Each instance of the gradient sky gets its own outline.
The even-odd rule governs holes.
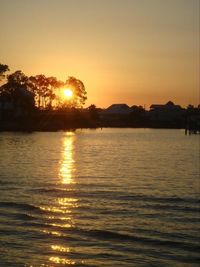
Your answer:
[[[188,103],[196,105],[199,103],[199,0],[0,0],[0,63],[8,64],[12,71],[21,70],[28,75],[44,74],[48,76],[54,76],[65,81],[68,76],[74,76],[84,82],[88,95],[87,106],[93,103],[100,107],[106,107],[113,103],[126,103],[130,105],[139,104],[148,106],[153,103],[165,103],[169,100],[186,107]]]

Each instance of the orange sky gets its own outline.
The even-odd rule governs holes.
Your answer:
[[[28,75],[44,74],[48,76],[54,76],[65,81],[68,76],[74,76],[84,82],[88,95],[87,106],[93,103],[100,107],[106,107],[113,103],[126,103],[130,105],[139,104],[148,106],[153,103],[166,103],[169,99],[185,107],[189,103],[199,105],[199,0],[57,0],[0,0],[0,22],[1,26],[0,43],[0,62],[10,66],[11,71],[21,70]]]

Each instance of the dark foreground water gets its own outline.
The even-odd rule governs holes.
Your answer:
[[[185,136],[182,130],[104,129],[102,130],[86,130],[74,132],[40,133],[25,134],[21,133],[0,133],[0,267],[27,266],[36,266],[51,267],[72,265],[79,266],[184,266],[197,266],[200,259],[200,242],[199,208],[200,204],[199,155],[199,136]]]

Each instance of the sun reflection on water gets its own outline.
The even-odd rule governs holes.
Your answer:
[[[51,256],[49,257],[49,261],[57,266],[57,264],[62,265],[73,265],[77,263],[70,259],[70,254],[71,250],[70,247],[59,244],[59,237],[64,237],[68,234],[66,232],[68,228],[74,227],[73,216],[74,212],[72,210],[78,207],[78,199],[68,195],[68,191],[64,190],[62,196],[54,199],[56,201],[53,205],[41,208],[47,212],[50,212],[49,217],[50,222],[47,222],[49,226],[53,227],[53,231],[49,231],[45,230],[47,234],[58,237],[56,244],[54,243],[50,245],[52,252]],[[62,189],[65,188],[71,189],[71,185],[75,184],[74,177],[75,168],[74,153],[74,148],[75,134],[72,132],[67,132],[64,137],[63,141],[62,154],[60,163],[59,176],[60,181],[62,185]]]
[[[73,172],[75,171],[74,156],[74,148],[75,134],[72,132],[67,132],[64,138],[63,143],[63,151],[60,169],[59,175],[63,184],[70,184],[75,183],[73,179]]]
[[[73,261],[68,259],[57,257],[50,257],[50,259],[49,260],[53,262],[53,263],[67,265],[73,265],[76,263]]]
[[[78,207],[78,203],[77,205],[78,199],[74,198],[58,198],[58,202],[61,206],[70,207]]]
[[[56,251],[65,252],[70,252],[70,248],[57,245],[53,245],[51,246],[52,250]]]

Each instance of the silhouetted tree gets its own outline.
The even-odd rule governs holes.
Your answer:
[[[172,101],[169,101],[165,104],[169,106],[174,106],[174,103]]]
[[[88,107],[88,108],[90,115],[91,119],[96,120],[100,119],[99,118],[98,112],[96,106],[93,104]]]
[[[14,97],[20,89],[26,87],[27,90],[27,84],[28,78],[25,74],[20,71],[17,71],[11,74],[7,77],[7,83],[1,86],[0,90],[0,94],[9,95],[13,96]]]
[[[193,110],[194,108],[194,106],[190,104],[187,106],[187,110]]]
[[[56,90],[62,86],[64,85],[64,83],[60,81],[58,81],[56,77],[47,77],[44,75],[37,75],[35,76],[31,76],[29,79],[30,84],[29,86],[34,93],[37,107],[41,109],[51,109],[53,101],[56,99]],[[56,103],[55,106],[56,108]]]
[[[0,81],[4,79],[5,77],[5,72],[9,71],[9,69],[8,65],[0,64]]]
[[[52,104],[55,99],[56,103],[54,103],[55,108],[58,108],[58,100],[57,102],[58,95],[57,93],[58,89],[64,86],[64,82],[57,80],[57,78],[55,77],[49,77],[47,78],[48,82],[48,89],[46,93],[46,97],[48,98],[47,107],[47,108],[51,109],[53,104]]]
[[[11,101],[17,102],[22,96],[26,92],[27,95],[31,92],[35,102],[36,106],[40,109],[49,109],[71,108],[75,108],[80,107],[84,104],[86,99],[87,99],[85,87],[82,81],[73,77],[68,78],[65,83],[59,80],[55,77],[47,77],[42,74],[34,76],[29,77],[25,75],[22,71],[18,70],[11,74],[7,78],[7,83],[6,83],[0,87],[0,97]],[[58,88],[69,87],[73,92],[73,98],[65,102]],[[10,70],[7,65],[0,64],[0,82],[5,76],[5,72]]]
[[[142,116],[145,112],[145,109],[141,106],[139,106],[133,105],[131,108],[132,111],[131,114],[136,117],[141,117],[141,114]]]
[[[130,113],[129,118],[131,121],[132,122],[137,124],[141,124],[144,123],[145,119],[146,121],[145,115],[146,111],[145,110],[142,106],[133,105],[131,108],[132,112]]]
[[[35,76],[31,76],[29,79],[30,87],[35,96],[35,98],[36,104],[38,108],[44,108],[44,99],[47,89],[47,79],[45,75],[37,75]]]
[[[28,78],[22,71],[18,70],[19,71],[16,71],[8,76],[8,83],[12,84],[13,85],[27,85],[28,88],[27,80],[28,82]]]
[[[196,108],[194,105],[189,104],[187,107],[186,111],[186,115],[190,116],[193,115],[200,115],[200,106],[199,104]]]
[[[85,87],[82,81],[73,77],[69,77],[64,85],[70,88],[73,92],[73,100],[71,102],[71,106],[74,107],[79,107],[83,106],[87,98],[87,93],[85,89]]]
[[[28,111],[33,109],[34,107],[34,95],[29,91],[28,78],[24,73],[20,71],[16,71],[8,76],[7,79],[7,83],[6,83],[0,87],[0,97],[3,102],[3,103],[8,102],[12,103],[14,106],[14,108],[18,108],[19,109]]]

